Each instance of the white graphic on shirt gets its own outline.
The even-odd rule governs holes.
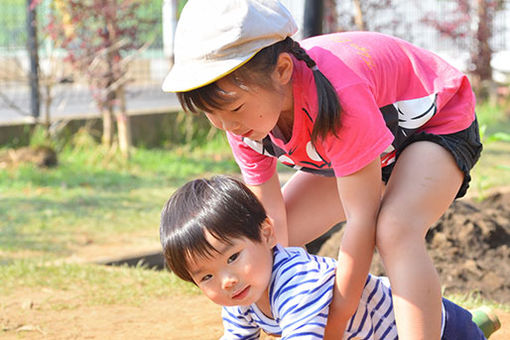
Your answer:
[[[313,160],[314,161],[319,161],[317,162],[323,161],[323,160],[317,152],[311,141],[309,141],[306,146],[306,152],[309,158]]]
[[[278,160],[286,165],[295,165],[295,162],[289,157],[285,155],[282,155],[278,157]]]
[[[270,155],[270,153],[265,149],[263,144],[261,141],[253,140],[252,140],[248,138],[243,138],[243,141],[254,150],[259,153],[263,155]]]
[[[437,109],[435,101],[436,97],[435,93],[425,97],[408,100],[399,101],[393,104],[398,112],[398,125],[403,128],[408,129],[416,129],[423,125],[435,114]]]

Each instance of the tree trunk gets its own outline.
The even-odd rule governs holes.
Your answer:
[[[354,20],[358,30],[364,31],[366,30],[366,26],[364,20],[363,12],[361,4],[361,0],[355,0],[353,1],[355,10]]]
[[[117,126],[119,142],[119,147],[124,158],[129,160],[130,156],[130,152],[132,145],[132,141],[131,126],[129,117],[126,111],[125,99],[124,86],[120,86],[116,92],[116,97],[119,102],[119,111],[117,115]]]
[[[325,4],[324,13],[324,25],[323,29],[324,33],[328,33],[337,32],[338,30],[338,25],[337,20],[338,16],[337,9],[336,0],[326,0]]]
[[[472,61],[474,66],[473,79],[473,84],[479,94],[484,97],[487,97],[489,88],[491,87],[492,75],[492,68],[490,64],[492,56],[492,50],[489,43],[490,37],[492,36],[493,10],[488,5],[486,0],[477,0],[477,10],[478,24],[475,36],[475,45],[476,47],[473,52]]]
[[[49,76],[45,78],[47,78],[43,88],[44,88],[45,93],[44,102],[44,122],[43,122],[45,130],[45,137],[49,140],[50,137],[51,117],[50,111],[53,98],[52,95],[52,85],[53,87],[52,81]]]
[[[107,107],[102,109],[103,131],[102,137],[102,141],[103,145],[107,147],[111,147],[113,139],[114,130],[113,117],[113,108],[111,104],[107,104]]]

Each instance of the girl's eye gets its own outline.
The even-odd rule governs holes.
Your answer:
[[[208,274],[206,275],[203,277],[202,277],[200,281],[203,282],[204,282],[211,279],[212,277],[212,275]]]
[[[239,251],[238,253],[236,253],[229,257],[227,263],[231,263],[237,259],[239,255]]]
[[[241,105],[233,109],[232,112],[236,112],[240,110],[244,105],[245,104],[241,104]]]

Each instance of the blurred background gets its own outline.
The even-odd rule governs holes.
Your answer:
[[[26,123],[54,124],[53,130],[69,119],[100,117],[102,111],[125,111],[132,115],[178,110],[174,95],[161,93],[161,81],[172,65],[173,36],[176,23],[185,0],[68,1],[58,0],[2,0],[0,7],[0,125]],[[296,0],[282,1],[295,16],[300,28],[296,35],[297,39],[316,34],[350,30],[364,30],[377,31],[394,35],[437,53],[461,70],[469,73],[480,99],[496,101],[499,97],[507,95],[510,75],[510,2],[506,0],[436,0],[432,1],[374,0],[341,1],[329,0],[314,1]],[[0,143],[10,142],[11,136],[0,136]]]

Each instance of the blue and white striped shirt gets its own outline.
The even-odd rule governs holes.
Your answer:
[[[304,249],[292,247],[284,248],[278,245],[274,249],[274,260],[269,292],[270,303],[273,318],[268,317],[262,313],[256,305],[244,306],[223,307],[222,314],[225,332],[221,340],[240,339],[259,339],[261,329],[267,333],[280,336],[284,339],[323,339],[324,332],[333,291],[335,276],[336,260],[331,258],[315,256],[307,253]],[[393,310],[390,287],[387,278],[368,275],[357,311],[349,321],[343,339],[364,339],[368,340],[397,339],[397,332]]]

